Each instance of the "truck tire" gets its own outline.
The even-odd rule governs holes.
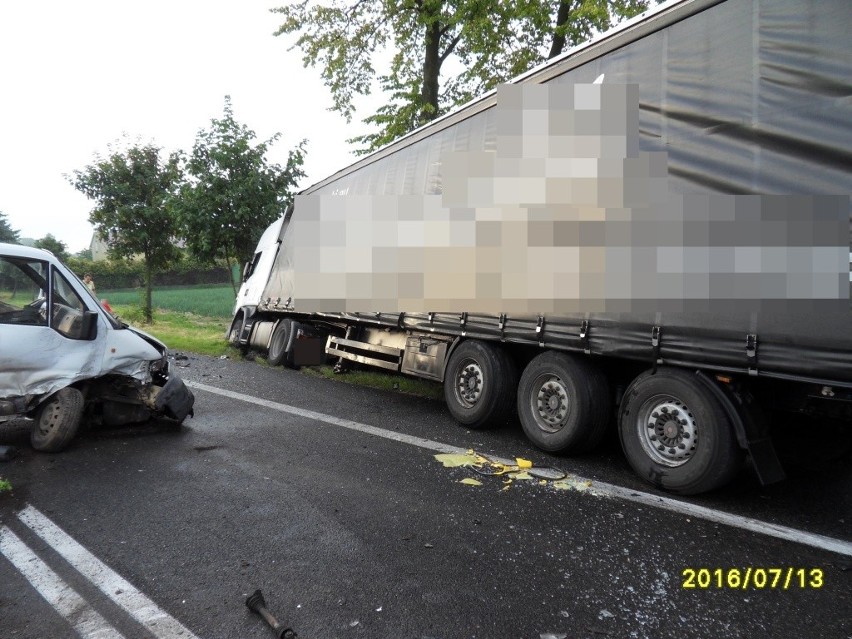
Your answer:
[[[79,429],[84,407],[84,396],[77,388],[67,387],[58,391],[39,407],[31,432],[31,444],[34,449],[44,452],[58,452],[65,448],[75,436]]]
[[[696,375],[679,369],[661,368],[655,373],[648,371],[638,376],[624,392],[619,418],[619,434],[622,447],[630,465],[643,479],[664,490],[686,495],[697,494],[712,490],[729,482],[742,466],[744,452],[739,448],[733,426],[719,401]]]
[[[594,364],[579,357],[557,352],[545,352],[534,358],[526,367],[521,377],[517,395],[518,414],[525,434],[534,445],[547,452],[563,452],[578,453],[590,450],[599,444],[606,431],[611,411],[609,385],[605,376]]]
[[[464,426],[474,429],[488,428],[508,420],[513,414],[517,380],[517,371],[513,362],[506,352],[493,345],[475,340],[469,340],[460,344],[450,357],[444,376],[444,394],[446,403],[453,418]]]
[[[276,366],[282,364],[292,368],[292,350],[295,324],[291,319],[282,319],[276,326],[271,336],[267,359],[270,365]]]
[[[243,322],[241,314],[237,314],[233,319],[227,334],[227,340],[230,345],[237,347],[239,344],[239,337]]]

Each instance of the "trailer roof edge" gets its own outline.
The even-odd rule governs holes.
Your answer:
[[[591,60],[633,42],[720,3],[726,0],[669,0],[630,19],[582,44],[576,46],[510,80],[511,84],[528,82],[543,83]],[[298,194],[307,194],[394,153],[493,106],[496,102],[496,90],[491,90],[442,116],[392,142],[302,190]]]

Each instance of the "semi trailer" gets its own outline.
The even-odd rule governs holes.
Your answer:
[[[748,454],[761,483],[772,483],[785,477],[770,435],[778,415],[808,415],[797,433],[804,445],[821,446],[821,428],[852,423],[852,316],[850,312],[850,195],[852,191],[852,43],[847,33],[852,7],[846,0],[684,0],[661,5],[399,139],[297,194],[285,214],[265,231],[244,273],[227,339],[236,346],[264,351],[271,364],[304,365],[328,358],[441,382],[449,413],[467,428],[483,428],[517,418],[530,441],[542,450],[570,454],[591,450],[615,427],[628,462],[642,478],[667,491],[690,495],[718,488],[736,475]]]

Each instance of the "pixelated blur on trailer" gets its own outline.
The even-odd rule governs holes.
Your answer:
[[[465,311],[490,313],[700,311],[779,309],[796,301],[849,305],[849,195],[691,192],[671,176],[669,152],[640,150],[640,85],[603,84],[503,84],[496,90],[496,108],[486,112],[484,131],[450,132],[433,141],[419,194],[413,188],[410,160],[378,162],[357,177],[367,185],[347,183],[297,197],[291,237],[295,284],[294,296],[301,311]]]

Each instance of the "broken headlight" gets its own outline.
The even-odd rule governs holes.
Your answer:
[[[149,363],[149,370],[152,380],[159,385],[163,384],[167,381],[169,374],[169,363],[166,355],[157,360],[154,360]]]

